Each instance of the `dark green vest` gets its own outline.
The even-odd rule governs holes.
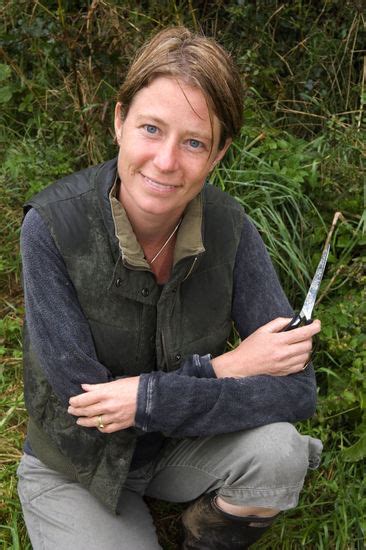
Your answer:
[[[243,211],[237,201],[207,183],[195,204],[195,217],[188,214],[184,217],[177,240],[179,251],[169,282],[160,290],[151,271],[129,257],[120,247],[115,231],[109,194],[116,177],[116,161],[112,160],[62,179],[35,196],[25,207],[35,207],[46,222],[65,262],[81,306],[90,326],[98,358],[115,376],[134,375],[155,370],[171,371],[178,368],[183,358],[193,353],[217,355],[223,353],[231,328],[231,314],[233,270],[243,222]],[[25,397],[30,417],[29,437],[32,448],[42,461],[76,479],[115,512],[121,491],[128,471],[138,431],[130,429],[110,434],[103,434],[76,426],[75,420],[58,400],[44,376],[25,329],[24,345]],[[197,208],[199,208],[199,237],[190,229],[197,221]]]

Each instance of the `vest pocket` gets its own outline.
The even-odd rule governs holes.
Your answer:
[[[137,362],[138,356],[139,328],[132,323],[124,326],[119,326],[103,323],[99,321],[88,319],[94,342],[98,359],[114,376],[133,375],[139,374]]]

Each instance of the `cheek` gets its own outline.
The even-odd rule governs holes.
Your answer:
[[[126,146],[122,145],[120,149],[118,161],[119,171],[125,173],[131,173],[144,163],[146,155],[141,154],[140,148],[131,146],[132,145]]]
[[[202,170],[194,173],[192,173],[185,178],[189,183],[187,190],[192,196],[192,197],[198,194],[201,190],[206,180],[207,172]]]
[[[192,179],[194,179],[195,185],[196,186],[202,186],[206,180],[210,173],[209,167],[206,161],[199,165],[201,166],[197,166],[195,171],[192,170]]]

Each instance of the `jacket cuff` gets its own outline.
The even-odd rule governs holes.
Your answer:
[[[135,417],[135,427],[147,432],[149,425],[149,418],[151,413],[153,388],[155,383],[154,377],[150,373],[146,373],[139,376],[139,381],[137,397],[137,409]]]
[[[139,382],[137,398],[137,409],[135,417],[135,427],[147,432],[149,428],[149,424],[152,410],[154,389],[156,382],[156,378],[153,373],[144,373],[139,376]],[[194,354],[186,360],[181,368],[176,371],[171,373],[167,373],[167,376],[172,375],[184,375],[199,378],[217,378],[211,363],[212,356],[208,354],[201,356]]]
[[[193,357],[196,365],[197,377],[202,378],[216,378],[216,375],[211,363],[212,356],[209,354],[202,356],[195,354]]]

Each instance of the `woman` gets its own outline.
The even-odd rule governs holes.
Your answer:
[[[22,234],[22,248],[26,311],[24,346],[26,402],[30,417],[24,456],[19,467],[19,491],[28,530],[34,548],[142,549],[159,548],[143,495],[176,502],[192,502],[184,514],[184,549],[242,549],[258,539],[281,511],[296,506],[307,468],[317,466],[322,443],[297,432],[291,423],[313,415],[316,392],[313,368],[309,363],[312,336],[321,330],[319,322],[288,332],[281,332],[292,313],[260,238],[237,202],[205,181],[241,127],[242,93],[239,75],[228,54],[215,42],[180,27],[159,32],[137,55],[121,88],[115,112],[115,129],[119,150],[117,159],[66,177],[41,192],[26,205]],[[233,321],[243,341],[236,348],[224,353]]]

